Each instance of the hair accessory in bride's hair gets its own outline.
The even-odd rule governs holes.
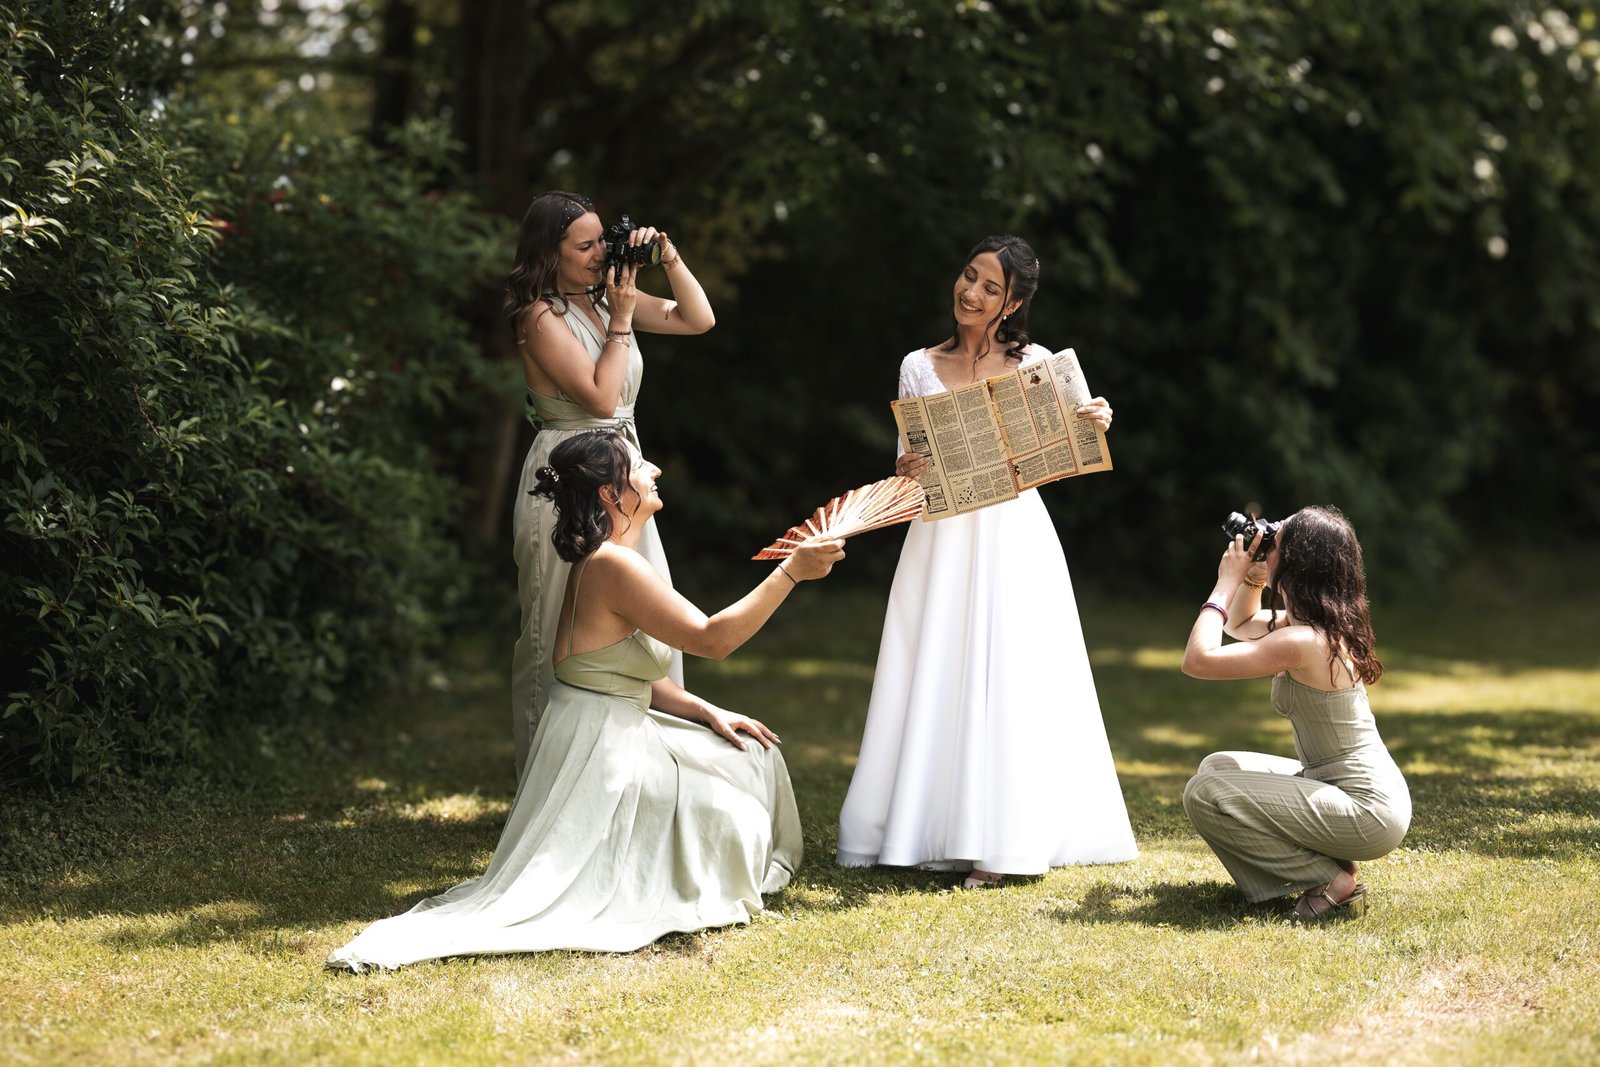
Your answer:
[[[924,490],[917,480],[897,475],[847,492],[817,509],[810,518],[788,530],[784,535],[751,558],[759,560],[788,557],[799,544],[813,537],[842,538],[911,520],[921,513],[924,502]]]
[[[535,473],[536,483],[534,488],[527,491],[529,495],[541,496],[553,498],[561,480],[560,474],[552,466],[547,464],[536,469]]]

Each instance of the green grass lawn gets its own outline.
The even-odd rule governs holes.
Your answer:
[[[1292,752],[1288,729],[1267,707],[1267,683],[1199,683],[1176,669],[1196,598],[1133,603],[1085,595],[1083,607],[1103,708],[1143,856],[1127,865],[1065,869],[996,891],[960,892],[952,876],[832,865],[836,825],[870,691],[883,589],[804,587],[769,628],[725,664],[693,663],[689,683],[720,703],[756,713],[781,732],[805,822],[807,858],[797,879],[752,926],[670,938],[627,956],[566,953],[443,961],[360,977],[323,971],[323,957],[364,925],[479,872],[491,852],[512,791],[506,684],[510,639],[470,652],[428,692],[349,713],[340,747],[240,735],[254,762],[232,781],[99,799],[0,799],[0,1061],[14,1063],[918,1063],[923,1062],[1592,1064],[1600,1054],[1600,552],[1526,565],[1502,563],[1459,575],[1451,589],[1411,588],[1375,609],[1380,653],[1390,672],[1372,694],[1379,722],[1414,790],[1415,822],[1402,850],[1362,868],[1373,902],[1366,918],[1302,929],[1245,906],[1181,813],[1180,790],[1198,759],[1217,747]]]

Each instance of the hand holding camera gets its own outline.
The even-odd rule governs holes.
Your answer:
[[[1268,573],[1265,561],[1275,541],[1281,522],[1259,519],[1232,511],[1221,526],[1231,541],[1219,566],[1219,578],[1242,583],[1259,590],[1265,583]]]
[[[603,272],[616,284],[621,284],[624,267],[653,266],[661,264],[666,236],[652,227],[634,225],[624,213],[604,234],[605,254]]]
[[[1222,529],[1230,540],[1235,540],[1242,536],[1254,551],[1253,562],[1259,563],[1264,562],[1273,545],[1282,523],[1252,517],[1239,512],[1231,512],[1222,525]],[[1253,540],[1258,533],[1260,537],[1259,545]]]

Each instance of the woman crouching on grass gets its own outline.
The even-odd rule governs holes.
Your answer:
[[[1206,757],[1183,793],[1184,810],[1252,904],[1301,892],[1290,913],[1298,921],[1364,913],[1367,888],[1356,880],[1357,862],[1379,858],[1396,848],[1408,829],[1412,809],[1407,783],[1380,738],[1365,691],[1384,671],[1375,654],[1362,554],[1352,526],[1336,508],[1308,507],[1284,520],[1263,563],[1253,562],[1264,533],[1259,527],[1248,547],[1243,534],[1234,538],[1221,560],[1216,584],[1190,631],[1182,669],[1189,676],[1205,679],[1245,679],[1272,676],[1272,706],[1292,725],[1298,759],[1251,752],[1217,752]],[[1262,608],[1262,590],[1269,585],[1284,607]],[[1239,640],[1224,647],[1223,633]]]

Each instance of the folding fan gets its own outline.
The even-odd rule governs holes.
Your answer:
[[[924,490],[916,480],[901,476],[894,476],[847,492],[817,509],[811,517],[792,527],[772,544],[751,558],[756,560],[779,559],[789,556],[799,544],[812,537],[846,538],[857,534],[911,520],[920,514],[924,503]]]

